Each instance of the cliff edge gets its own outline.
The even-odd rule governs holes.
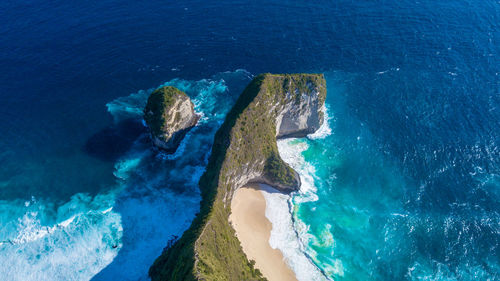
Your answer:
[[[300,179],[297,173],[283,161],[279,155],[276,139],[283,137],[302,137],[317,130],[323,122],[323,107],[326,96],[326,83],[322,74],[261,74],[254,78],[238,99],[215,136],[211,155],[205,172],[199,182],[202,198],[200,210],[189,229],[169,248],[164,251],[150,269],[149,274],[154,281],[159,280],[266,280],[262,275],[245,256],[233,229],[228,220],[232,196],[236,189],[250,182],[265,183],[287,193],[298,190],[300,186]]]

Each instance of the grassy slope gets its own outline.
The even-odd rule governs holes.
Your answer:
[[[172,86],[164,86],[157,89],[149,96],[147,104],[144,110],[144,118],[154,137],[162,137],[164,128],[166,125],[166,118],[165,114],[169,111],[169,109],[175,102],[176,96],[183,96],[188,97],[185,93]]]
[[[263,74],[254,78],[241,95],[227,116],[225,121],[215,136],[212,151],[207,168],[199,183],[202,196],[200,211],[190,227],[176,243],[156,260],[149,272],[152,280],[261,280],[266,280],[258,270],[254,269],[253,262],[248,261],[234,232],[228,221],[230,210],[230,202],[234,189],[239,187],[232,184],[250,168],[267,174],[274,180],[288,185],[293,179],[293,171],[279,156],[276,141],[275,120],[279,109],[273,105],[299,101],[297,95],[286,96],[286,92],[303,92],[308,83],[321,84],[321,104],[326,96],[326,88],[323,75],[315,74],[303,74],[281,75]]]

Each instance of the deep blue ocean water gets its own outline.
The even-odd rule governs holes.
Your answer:
[[[263,72],[325,72],[328,86],[327,106],[331,133],[319,138],[291,141],[286,148],[297,148],[302,175],[313,179],[313,188],[291,198],[300,238],[309,257],[328,277],[337,280],[500,280],[500,2],[491,0],[470,1],[352,1],[348,0],[320,1],[47,1],[0,1],[0,275],[6,280],[131,280],[146,279],[148,267],[173,235],[180,235],[200,208],[197,181],[206,163],[214,133],[226,113],[253,75]],[[148,92],[166,82],[187,91],[205,118],[188,137],[177,155],[167,157],[152,150],[140,117]]]

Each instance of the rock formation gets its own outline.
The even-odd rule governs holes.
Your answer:
[[[238,188],[250,182],[266,183],[286,193],[297,190],[300,186],[300,179],[297,173],[283,161],[279,155],[276,141],[277,137],[300,137],[317,130],[323,122],[323,108],[326,96],[326,83],[322,74],[262,74],[255,77],[238,99],[215,136],[211,155],[206,170],[199,183],[202,197],[200,212],[193,221],[191,226],[176,243],[169,248],[156,260],[149,273],[153,280],[265,280],[260,273],[246,257],[228,220],[233,193]]]
[[[200,117],[194,111],[194,105],[185,93],[172,86],[164,86],[154,91],[149,97],[147,104],[144,110],[144,118],[150,130],[152,139],[154,144],[168,153],[174,153],[182,140],[188,131],[195,126]]]

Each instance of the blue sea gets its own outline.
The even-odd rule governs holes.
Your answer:
[[[0,5],[0,280],[148,280],[147,270],[173,235],[181,235],[199,210],[200,195],[197,184],[207,162],[214,135],[234,101],[256,73],[323,72],[327,81],[326,122],[319,132],[304,139],[280,140],[280,155],[301,174],[303,189],[290,197],[268,196],[268,216],[273,223],[270,244],[280,249],[300,280],[500,280],[500,3],[496,0],[433,0],[201,1],[77,1],[3,0]],[[188,135],[175,155],[165,155],[153,150],[141,117],[149,92],[162,85],[174,85],[189,94],[203,119]]]

